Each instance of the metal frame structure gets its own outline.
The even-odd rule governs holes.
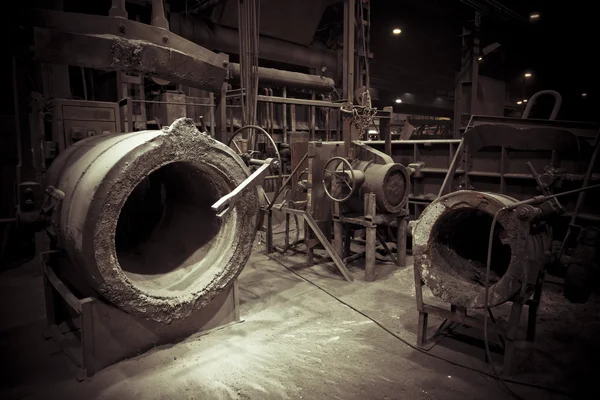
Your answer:
[[[501,341],[504,353],[503,368],[503,375],[512,375],[515,367],[515,353],[517,341],[517,335],[524,306],[528,306],[526,341],[531,342],[535,341],[537,312],[539,307],[544,279],[544,273],[540,273],[536,285],[522,296],[518,294],[511,302],[510,316],[507,325],[495,319],[490,308],[488,312],[492,323],[488,325],[488,330],[498,335]],[[422,287],[424,283],[417,268],[414,269],[416,308],[419,314],[417,328],[417,346],[426,347],[429,341],[439,334],[454,327],[451,322],[479,329],[484,329],[484,324],[481,319],[467,314],[466,308],[451,304],[450,310],[424,303]],[[431,338],[427,338],[428,326],[428,318],[430,314],[443,319],[442,323]]]
[[[398,267],[403,268],[406,264],[406,246],[408,219],[408,208],[396,214],[383,214],[377,212],[374,193],[369,193],[364,195],[364,216],[349,216],[341,212],[339,203],[333,202],[334,209],[332,217],[334,226],[334,247],[337,253],[342,257],[346,263],[364,255],[365,259],[365,281],[374,281],[377,275],[376,248],[378,242],[382,245],[391,259]],[[351,232],[353,227],[362,227],[366,230],[365,252],[352,255],[350,253]],[[391,227],[394,221],[398,229],[396,239],[397,252],[395,257],[385,241],[377,231],[377,226],[384,226]]]
[[[167,325],[135,317],[94,296],[77,296],[58,275],[62,263],[68,262],[59,251],[41,253],[42,269],[48,329],[44,336],[48,339],[52,338],[77,369],[76,377],[80,381],[92,376],[100,370],[119,361],[135,356],[158,345],[170,343],[200,332],[207,333],[211,330],[241,321],[239,305],[239,292],[236,279],[227,291],[219,295],[206,306],[187,318]]]

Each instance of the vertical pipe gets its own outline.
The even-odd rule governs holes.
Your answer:
[[[217,97],[216,106],[216,139],[222,142],[222,143],[226,143],[227,119],[227,110],[226,97],[228,85],[227,81],[224,81],[221,87],[221,90]]]
[[[325,140],[330,141],[331,139],[331,120],[332,122],[331,114],[333,110],[332,108],[327,108],[326,111],[326,135],[327,139]],[[331,104],[332,100],[331,94],[329,94],[327,99]]]
[[[342,139],[342,131],[341,133],[342,127],[341,116],[341,112],[338,108],[338,110],[335,110],[336,120],[336,139],[337,141],[341,141]]]
[[[343,51],[343,66],[344,98],[348,101],[352,101],[354,92],[354,83],[355,37],[355,0],[346,0],[344,4],[344,22]]]
[[[352,127],[351,120],[352,117],[345,113],[344,112],[343,117],[343,136],[344,140],[345,156],[350,158],[354,158],[354,148],[352,145],[352,138],[351,131]]]
[[[151,25],[157,27],[162,28],[167,30],[169,29],[169,25],[164,13],[164,4],[163,0],[152,0]]]
[[[271,103],[267,102],[265,104],[264,102],[265,110],[265,121],[266,131],[270,133],[268,134],[271,134],[270,129],[270,104]],[[268,97],[270,93],[268,88],[265,88],[264,90],[264,94]]]
[[[276,121],[275,114],[274,103],[270,101],[269,105],[270,109],[270,121],[271,131],[271,135],[273,138],[275,131],[275,119]],[[269,92],[270,97],[273,97],[273,89],[271,88],[270,87]]]
[[[287,130],[287,103],[286,105],[285,103],[281,105],[283,106],[282,127],[283,143],[288,143]],[[282,90],[282,97],[285,98],[287,97],[287,91],[285,85]]]
[[[312,141],[316,140],[315,138],[316,132],[316,128],[315,124],[316,120],[315,116],[316,112],[316,108],[312,105],[310,108],[310,137]],[[311,100],[315,100],[316,96],[314,91],[312,91]]]
[[[210,134],[211,137],[215,138],[215,103],[214,99],[215,99],[214,95],[211,91],[209,94],[209,100],[210,104],[209,111]]]
[[[127,107],[127,111],[126,109],[127,115],[127,132],[134,132],[133,110],[133,103],[131,97],[127,97],[127,103],[126,101]]]
[[[392,153],[391,132],[391,126],[393,110],[393,107],[389,106],[385,106],[383,110],[389,114],[389,118],[380,119],[380,134],[382,134],[385,141],[385,153],[391,157]]]
[[[331,108],[326,108],[325,111],[325,141],[330,141],[330,121],[329,116]]]
[[[110,9],[109,10],[109,16],[112,17],[118,17],[127,18],[128,16],[125,7],[126,0],[112,0],[112,4]]]
[[[82,84],[83,90],[84,100],[88,100],[88,93],[84,67],[80,67],[81,76],[82,80]]]

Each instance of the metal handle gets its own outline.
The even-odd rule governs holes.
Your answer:
[[[554,96],[555,100],[554,107],[550,116],[548,120],[555,120],[562,104],[562,96],[558,92],[551,90],[544,90],[534,94],[529,100],[527,105],[522,115],[522,119],[526,119],[528,118],[532,108],[535,103],[540,96],[547,94]]]
[[[222,197],[210,207],[211,209],[216,212],[218,217],[221,218],[227,214],[236,203],[240,201],[244,190],[249,187],[254,187],[262,184],[262,180],[267,173],[274,159],[270,158],[264,161],[263,165],[254,172],[232,191],[228,194]]]

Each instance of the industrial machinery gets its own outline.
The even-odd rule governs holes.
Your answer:
[[[323,167],[321,178],[325,194],[333,201],[334,246],[339,255],[343,257],[346,263],[358,257],[365,256],[365,280],[372,281],[376,279],[376,250],[377,242],[381,243],[392,260],[399,266],[405,266],[406,246],[406,238],[405,234],[408,215],[406,207],[410,185],[410,171],[401,164],[395,162],[388,156],[359,142],[352,143],[356,158],[350,159],[337,156],[329,159]],[[365,252],[351,255],[349,250],[352,237],[352,230],[365,229]],[[397,251],[395,257],[387,245],[387,241],[378,230],[378,226],[383,227],[395,226],[397,230],[396,241]]]
[[[46,198],[38,214],[37,226],[46,228],[51,240],[51,250],[45,254],[44,275],[50,333],[67,354],[72,356],[85,376],[121,359],[132,356],[157,344],[169,342],[203,330],[239,320],[235,280],[249,258],[257,226],[258,196],[255,190],[244,191],[243,200],[228,205],[226,212],[217,215],[210,206],[234,190],[248,178],[249,172],[242,160],[227,146],[198,131],[191,119],[180,119],[164,130],[98,136],[79,141],[59,156],[51,166],[45,178]],[[68,338],[74,331],[80,338],[77,351],[70,347]]]
[[[528,305],[527,341],[535,339],[536,317],[546,272],[551,265],[572,263],[565,278],[565,296],[580,301],[590,295],[590,285],[582,282],[592,276],[594,229],[585,228],[584,242],[574,254],[575,261],[561,255],[564,247],[557,240],[564,236],[566,225],[563,218],[573,211],[572,195],[578,193],[580,197],[591,188],[598,188],[591,181],[599,146],[597,137],[592,149],[585,136],[581,138],[563,129],[537,127],[519,130],[508,126],[477,124],[475,123],[460,142],[438,194],[419,214],[412,228],[416,299],[419,316],[417,344],[422,347],[426,342],[428,318],[430,314],[445,320],[438,332],[455,323],[483,329],[487,354],[489,359],[488,331],[500,335],[504,349],[504,373],[511,374],[515,365],[515,344],[523,307]],[[471,157],[464,148],[474,155],[482,151],[488,159],[495,160],[492,151],[500,149],[500,174],[462,171],[463,177],[459,192],[450,189],[460,164],[463,168],[471,168]],[[450,310],[424,303],[422,285],[429,287],[435,296],[450,304]],[[511,310],[506,324],[495,319],[491,308],[511,302]],[[499,177],[501,193],[471,190],[483,186],[477,179],[485,178],[488,188],[493,187],[487,182]],[[518,199],[506,193],[523,194],[529,185],[509,186],[513,179],[533,183],[531,195]],[[421,162],[414,180],[424,178],[423,171],[431,171]],[[467,312],[475,309],[483,309],[483,320]],[[577,216],[583,202],[579,200],[574,208]],[[585,169],[585,174],[570,174],[566,172]],[[542,173],[537,173],[533,163],[544,168]],[[582,167],[578,163],[583,158],[591,160]],[[515,164],[529,172],[519,174]],[[573,218],[569,230],[577,228]],[[531,160],[523,163],[523,154]],[[582,125],[572,128],[588,128]]]
[[[344,128],[343,133],[344,141],[328,142],[312,141],[306,143],[293,143],[292,152],[297,154],[305,149],[306,153],[301,160],[291,161],[295,166],[284,186],[293,180],[295,184],[289,192],[295,196],[285,199],[275,207],[286,214],[286,234],[284,251],[289,248],[289,215],[301,216],[306,222],[304,243],[307,249],[307,263],[312,264],[314,248],[319,245],[323,246],[345,279],[353,280],[345,264],[365,255],[365,280],[371,281],[376,279],[376,247],[379,242],[391,260],[404,267],[406,251],[407,200],[410,189],[410,176],[411,170],[396,162],[388,155],[359,140],[375,119],[379,119],[383,137],[391,141],[390,129],[391,109],[387,108],[381,111],[365,106],[354,106],[348,102],[337,106],[342,110]],[[355,238],[365,244],[365,251],[350,255],[350,243],[353,239],[353,231],[365,229],[365,239]],[[267,252],[272,251],[272,224],[268,223]],[[388,245],[390,241],[396,242],[396,255]],[[273,202],[277,201],[282,191],[276,191]],[[304,198],[295,198],[304,191],[297,188],[305,189]],[[394,238],[391,230],[397,231]]]
[[[444,318],[443,328],[448,320],[464,325],[483,328],[486,354],[490,362],[488,330],[500,336],[504,349],[504,374],[511,374],[515,365],[515,349],[519,324],[524,305],[528,305],[527,332],[526,341],[533,341],[536,333],[536,320],[546,269],[552,256],[552,227],[547,223],[553,216],[565,212],[558,197],[600,188],[598,184],[552,195],[544,189],[544,194],[522,201],[498,194],[469,191],[458,191],[439,198],[429,205],[414,226],[413,239],[414,268],[417,308],[419,312],[417,344],[422,347],[426,340],[428,315],[432,314]],[[422,285],[427,285],[434,295],[451,304],[450,311],[423,303]],[[491,308],[507,302],[512,303],[507,325],[495,320]],[[483,321],[467,313],[467,309],[483,309]]]

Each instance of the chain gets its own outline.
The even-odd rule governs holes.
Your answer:
[[[356,106],[349,102],[343,104],[340,109],[344,113],[352,114],[352,122],[359,133],[359,140],[365,140],[370,126],[374,126],[374,120],[377,113],[377,108],[372,107],[370,95],[368,91],[365,91],[362,96],[363,104],[362,106]]]

